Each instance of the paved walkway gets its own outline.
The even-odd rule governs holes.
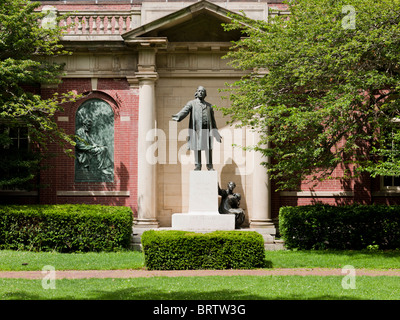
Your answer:
[[[73,279],[96,278],[126,278],[149,277],[158,277],[162,276],[167,277],[192,276],[224,276],[247,275],[257,276],[280,275],[291,275],[308,276],[312,275],[319,276],[345,276],[347,272],[342,273],[342,269],[312,268],[278,268],[276,269],[235,270],[181,270],[163,271],[157,270],[153,271],[143,270],[84,270],[80,271],[76,270],[62,270],[56,271],[56,275],[57,279]],[[48,272],[36,271],[0,271],[0,278],[14,278],[37,279],[42,279]],[[400,276],[400,269],[378,270],[356,269],[355,270],[357,276]]]

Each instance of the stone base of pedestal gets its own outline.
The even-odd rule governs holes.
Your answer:
[[[216,171],[190,171],[189,202],[189,213],[177,213],[172,215],[172,230],[179,230],[205,232],[220,230],[235,230],[235,214],[219,214],[218,209],[218,176]]]
[[[266,233],[268,229],[261,229],[241,228],[234,231],[242,231],[240,232],[249,231],[255,231],[259,233],[263,236],[264,242],[264,246],[265,250],[273,251],[278,250],[285,250],[285,248],[283,240],[275,240],[275,234],[270,234]],[[132,230],[132,237],[131,248],[134,250],[143,250],[141,243],[141,237],[144,232],[148,230],[174,230],[170,227],[154,228],[135,228],[135,226]],[[214,227],[210,230],[199,230],[196,228],[188,231],[203,233],[215,231]],[[180,214],[183,215],[188,215],[186,214]]]
[[[221,230],[235,230],[235,214],[195,214],[181,213],[177,213],[172,215],[172,230],[196,231],[201,232]]]

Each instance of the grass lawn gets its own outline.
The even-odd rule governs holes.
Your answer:
[[[311,268],[315,267],[328,268],[341,268],[346,265],[351,265],[355,268],[378,269],[383,269],[400,268],[400,250],[387,251],[379,250],[375,251],[371,250],[353,251],[314,250],[294,251],[284,250],[286,251],[280,251],[266,252],[266,260],[271,262],[270,264],[272,268]]]
[[[53,299],[84,300],[88,299],[101,300],[261,300],[280,299],[278,300],[350,300],[367,300],[371,299],[388,300],[400,300],[400,282],[398,277],[372,277],[362,276],[356,278],[356,289],[344,289],[341,284],[343,278],[339,276],[328,276],[324,277],[314,276],[230,276],[226,277],[216,276],[208,276],[206,277],[183,277],[171,278],[165,277],[118,279],[92,279],[70,280],[64,279],[56,280],[56,289],[42,289],[41,280],[11,279],[0,279],[0,300],[28,300]]]
[[[209,277],[178,277],[174,278],[162,277],[122,279],[82,279],[76,280],[56,279],[56,289],[43,289],[41,280],[15,279],[0,279],[0,300],[47,300],[51,299],[70,300],[176,300],[268,300],[272,299],[309,300],[363,300],[374,299],[387,300],[400,300],[400,277],[378,277],[356,276],[356,289],[343,289],[342,284],[343,276],[231,276],[227,277],[211,276]],[[53,252],[34,252],[3,250],[0,253],[0,270],[41,270],[46,265],[54,266],[55,270],[126,269],[144,269],[144,258],[141,252],[128,251],[108,253],[86,253],[64,254]],[[266,259],[272,268],[294,268],[298,267],[309,268],[315,267],[338,268],[349,265],[359,268],[379,269],[400,268],[400,251],[266,251]]]
[[[0,271],[19,271],[42,270],[43,266],[48,265],[54,266],[55,270],[105,270],[128,269],[140,269],[144,267],[144,258],[142,253],[137,251],[106,252],[70,253],[44,252],[14,251],[10,250],[0,250]]]
[[[81,253],[65,254],[53,252],[35,252],[3,250],[0,253],[0,271],[40,270],[46,265],[51,265],[57,270],[90,270],[113,269],[139,269],[144,268],[144,258],[142,252],[132,251],[91,253]],[[266,259],[270,267],[275,268],[311,268],[315,267],[336,268],[341,268],[346,265],[351,265],[357,268],[379,269],[400,268],[400,251],[312,251],[266,251]]]

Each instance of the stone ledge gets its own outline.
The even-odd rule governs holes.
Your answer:
[[[287,197],[293,196],[294,197],[353,197],[355,192],[351,191],[282,191],[281,193],[280,191],[280,196]]]
[[[57,191],[57,196],[124,196],[126,197],[130,196],[130,191]]]

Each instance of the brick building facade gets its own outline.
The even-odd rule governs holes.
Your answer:
[[[65,62],[65,74],[60,85],[41,87],[41,95],[48,96],[55,92],[74,91],[85,94],[84,98],[65,106],[65,111],[57,115],[58,125],[72,135],[76,132],[76,120],[78,108],[91,99],[105,101],[111,108],[114,116],[113,173],[112,181],[78,181],[75,174],[76,166],[75,159],[65,156],[55,145],[49,150],[59,155],[49,161],[50,167],[40,173],[40,181],[48,187],[33,192],[0,190],[0,198],[3,203],[81,203],[131,206],[135,214],[137,226],[166,227],[171,226],[171,214],[186,211],[188,204],[188,176],[193,167],[193,156],[185,149],[187,122],[175,123],[170,117],[192,99],[197,86],[202,85],[207,89],[207,101],[218,106],[227,106],[229,102],[220,91],[226,82],[233,82],[244,74],[240,71],[234,70],[223,57],[231,45],[230,41],[239,39],[241,35],[235,32],[224,32],[220,24],[229,21],[228,13],[243,10],[250,18],[268,20],[269,8],[281,9],[281,14],[288,14],[280,1],[195,1],[173,2],[124,0],[114,1],[99,0],[87,1],[64,0],[60,1],[42,1],[42,10],[52,10],[58,14],[73,12],[64,24],[75,23],[62,38],[63,45],[74,54],[57,58],[56,62]],[[242,194],[241,206],[246,210],[246,226],[274,230],[280,206],[303,205],[320,202],[333,204],[364,203],[398,203],[400,192],[395,182],[389,185],[380,178],[372,179],[366,176],[350,181],[332,180],[323,182],[311,189],[305,184],[301,186],[301,191],[274,192],[274,186],[259,163],[264,160],[258,155],[232,147],[232,143],[240,145],[252,145],[258,138],[251,130],[230,128],[220,112],[215,111],[217,124],[224,142],[216,145],[214,151],[214,161],[221,187],[225,187],[228,181],[234,181],[237,186],[235,191]]]

